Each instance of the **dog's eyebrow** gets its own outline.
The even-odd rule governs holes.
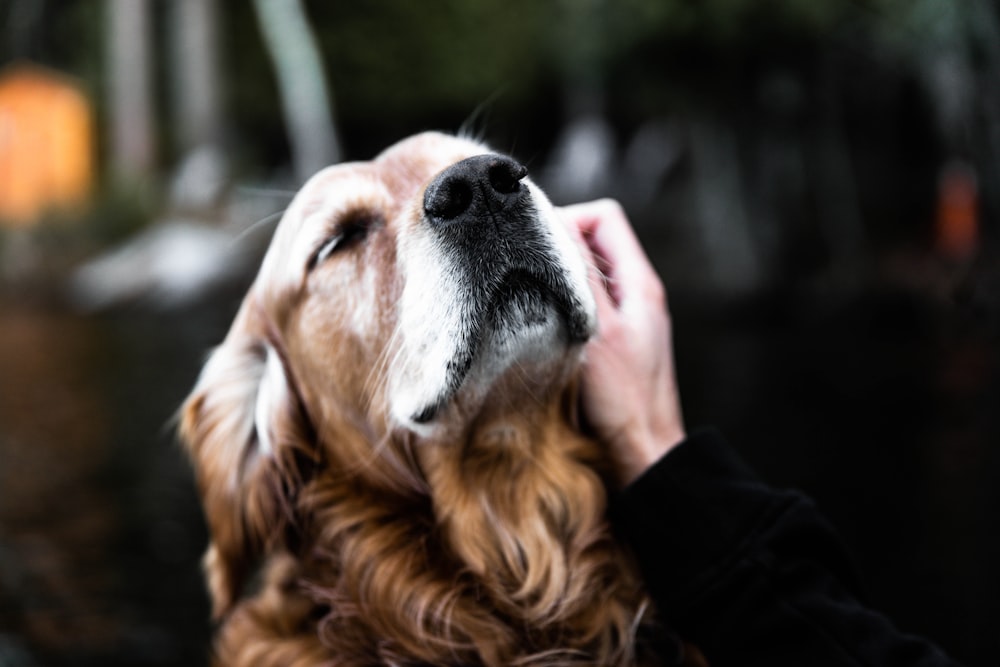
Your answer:
[[[307,201],[303,207],[301,213],[301,219],[305,221],[310,219],[317,215],[321,215],[324,207],[328,206],[330,202],[328,197],[323,196],[323,193],[317,192]]]
[[[302,221],[319,218],[325,222],[335,221],[345,215],[350,215],[356,210],[373,211],[382,210],[391,199],[384,183],[372,173],[362,169],[364,165],[341,165],[343,169],[310,187],[307,198],[303,201],[299,214]]]
[[[315,233],[310,235],[316,243],[324,243],[332,237],[338,236],[354,227],[370,227],[372,222],[384,218],[378,208],[367,203],[349,201],[342,202],[338,205],[325,208],[317,208],[311,215],[315,222],[311,223]]]

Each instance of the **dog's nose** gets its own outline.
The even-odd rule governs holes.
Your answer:
[[[428,221],[434,226],[443,227],[456,223],[473,222],[488,218],[497,221],[523,204],[527,197],[527,191],[520,181],[527,175],[527,169],[513,159],[501,155],[491,154],[467,158],[442,171],[427,187],[424,197],[424,210]]]

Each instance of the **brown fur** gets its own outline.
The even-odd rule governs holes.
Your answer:
[[[181,434],[195,465],[211,535],[205,566],[219,629],[214,659],[223,665],[633,665],[644,661],[634,639],[638,626],[649,621],[647,603],[631,563],[609,537],[600,448],[573,428],[578,348],[537,367],[514,366],[497,379],[485,400],[457,397],[433,435],[425,438],[391,424],[385,394],[386,374],[396,355],[395,307],[403,285],[398,268],[398,236],[406,226],[419,224],[418,196],[432,175],[475,149],[471,142],[424,134],[392,149],[373,162],[339,167],[320,175],[298,197],[280,225],[269,254],[224,343],[214,352],[183,411]],[[335,209],[377,208],[381,220],[364,244],[339,257],[335,267],[304,272],[303,238],[323,236],[309,227],[331,192],[342,192]],[[364,303],[377,305],[358,328],[344,323]],[[261,582],[255,591],[247,582],[259,567]]]

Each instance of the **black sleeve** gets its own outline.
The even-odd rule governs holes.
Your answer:
[[[811,502],[800,494],[775,490],[762,483],[713,430],[693,434],[614,499],[611,518],[620,537],[632,547],[661,617],[682,637],[700,648],[711,666],[824,667],[844,666],[913,667],[957,665],[929,642],[901,633],[887,619],[860,603],[852,565],[836,535]]]

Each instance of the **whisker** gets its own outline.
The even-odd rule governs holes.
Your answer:
[[[264,196],[283,196],[289,199],[293,198],[296,194],[296,190],[287,190],[276,188],[271,188],[259,186],[243,185],[237,185],[234,189],[237,193]]]
[[[516,362],[513,368],[515,372],[514,376],[520,383],[525,394],[526,394],[532,399],[534,403],[540,406],[544,405],[544,402],[541,397],[537,394],[535,390],[527,380],[529,373],[520,362]]]
[[[238,243],[242,241],[262,227],[279,221],[288,208],[284,208],[257,220],[249,225],[244,229],[233,239],[234,243]]]
[[[493,107],[497,104],[498,100],[508,94],[510,84],[498,86],[486,99],[479,103],[460,126],[456,134],[461,138],[468,139],[481,143],[485,141],[486,130],[489,123],[489,115]]]
[[[374,399],[376,393],[380,393],[388,379],[386,371],[390,366],[390,359],[397,360],[402,351],[401,346],[396,346],[401,334],[399,325],[397,324],[390,335],[388,340],[369,372],[364,383],[364,393]]]
[[[611,275],[607,272],[592,258],[589,257],[584,259],[587,265],[588,271],[592,270],[601,280],[606,286],[615,286],[618,282],[617,278]]]

